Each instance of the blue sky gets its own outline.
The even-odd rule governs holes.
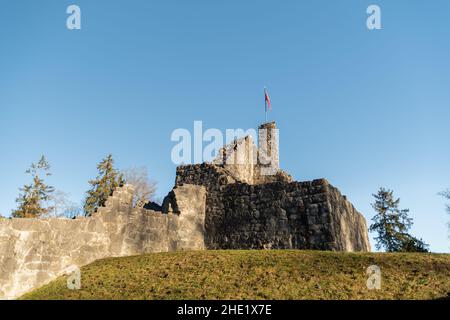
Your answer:
[[[152,178],[159,182],[158,196],[163,197],[174,184],[175,166],[171,161],[170,152],[175,143],[170,141],[171,132],[179,127],[192,130],[194,120],[202,120],[204,128],[254,128],[264,119],[263,87],[268,86],[274,108],[269,119],[276,120],[280,129],[281,166],[300,181],[324,177],[341,190],[370,222],[372,195],[381,186],[392,188],[401,199],[401,206],[410,209],[415,222],[412,233],[430,243],[433,251],[450,252],[450,245],[446,224],[450,217],[445,211],[445,201],[436,193],[450,187],[450,26],[448,22],[450,4],[447,0],[347,1],[237,1],[196,0],[190,1],[82,1],[29,1],[20,0],[1,3],[0,15],[0,213],[7,216],[14,207],[19,187],[29,180],[23,171],[44,153],[53,165],[52,184],[71,195],[72,201],[81,202],[88,185],[87,181],[96,175],[96,165],[107,153],[112,153],[120,169],[146,165]],[[382,30],[370,31],[366,28],[366,8],[374,2],[382,9]],[[71,4],[80,5],[82,14],[82,30],[69,31],[66,27],[66,8]]]

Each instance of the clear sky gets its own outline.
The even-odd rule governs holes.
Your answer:
[[[264,118],[263,87],[267,86],[271,95],[273,110],[269,119],[276,120],[280,129],[281,166],[300,181],[324,177],[341,190],[369,221],[374,213],[370,206],[372,195],[381,186],[393,189],[401,199],[401,207],[410,209],[415,222],[412,233],[430,243],[433,251],[450,252],[450,245],[446,224],[450,217],[445,211],[445,201],[436,193],[450,187],[450,4],[449,0],[344,1],[204,0],[180,1],[19,0],[1,2],[0,12],[0,213],[7,216],[14,207],[19,187],[28,181],[24,170],[44,153],[53,166],[53,176],[49,181],[57,188],[71,194],[72,201],[81,202],[88,187],[88,180],[96,176],[96,165],[107,153],[112,153],[119,169],[146,165],[151,176],[159,182],[158,196],[163,197],[174,184],[175,168],[169,155],[175,143],[170,140],[171,132],[179,127],[192,130],[194,120],[202,120],[205,128],[255,128]],[[366,26],[366,8],[375,2],[382,9],[382,30],[369,31]],[[66,29],[66,9],[71,3],[81,6],[82,30]]]

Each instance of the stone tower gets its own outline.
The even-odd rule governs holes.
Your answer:
[[[263,124],[258,127],[258,163],[261,167],[261,175],[273,175],[278,171],[279,167],[279,131],[276,127],[276,122],[269,122]]]

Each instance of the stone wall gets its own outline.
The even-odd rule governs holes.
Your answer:
[[[258,184],[250,184],[238,181],[228,176],[225,168],[210,164],[182,166],[177,169],[176,185],[180,186],[185,184],[202,185],[207,189],[205,227],[205,245],[209,249],[308,249],[346,251],[370,251],[370,247],[365,219],[341,193],[324,179],[307,182],[292,182],[290,178],[282,175],[270,177],[275,181]]]
[[[292,181],[291,176],[279,168],[279,156],[278,145],[279,141],[278,132],[275,122],[262,124],[258,129],[258,148],[254,142],[251,135],[236,140],[220,149],[217,157],[210,163],[225,170],[230,177],[237,181],[250,184],[260,184],[278,181]]]
[[[42,285],[64,273],[72,266],[81,266],[102,258],[136,255],[145,253],[178,250],[189,250],[204,249],[205,188],[199,186],[186,185],[173,189],[173,201],[177,204],[178,212],[165,214],[131,207],[132,187],[126,186],[117,190],[107,202],[105,207],[100,208],[92,217],[72,219],[0,219],[0,298],[14,298],[32,289]]]
[[[370,251],[368,232],[365,219],[341,193],[324,179],[304,182],[294,182],[290,175],[279,169],[278,133],[275,122],[261,124],[258,129],[258,149],[250,136],[235,141],[221,149],[217,160],[209,163],[181,166],[177,168],[176,185],[181,186],[185,184],[204,186],[207,190],[205,216],[205,246],[210,249],[268,249],[273,248],[286,249],[290,248],[347,251]]]

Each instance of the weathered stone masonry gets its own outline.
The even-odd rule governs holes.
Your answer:
[[[67,271],[70,266],[82,266],[101,258],[137,255],[147,253],[180,250],[197,250],[204,249],[204,217],[205,189],[200,186],[184,186],[173,189],[173,196],[179,209],[178,214],[164,214],[139,208],[132,208],[131,201],[133,190],[132,186],[126,186],[114,192],[107,202],[105,207],[100,208],[92,217],[71,219],[0,219],[0,298],[14,298],[30,290],[46,283]]]
[[[203,185],[207,189],[205,227],[205,244],[208,249],[308,249],[344,251],[370,251],[366,222],[364,218],[339,191],[324,179],[316,180],[309,182],[291,182],[282,180],[273,182],[252,185],[245,183],[237,182],[227,175],[225,170],[210,164],[182,166],[178,168],[176,184],[181,187],[186,184]]]
[[[370,251],[366,222],[364,218],[342,194],[324,179],[307,182],[295,182],[289,174],[279,169],[278,134],[275,122],[260,125],[258,133],[259,139],[258,149],[250,136],[235,141],[221,149],[217,158],[211,163],[181,166],[177,168],[176,186],[197,185],[206,187],[205,244],[208,249],[307,249],[346,251]]]
[[[305,249],[348,251],[370,251],[366,222],[364,218],[341,193],[324,179],[305,182],[295,182],[290,175],[279,169],[278,143],[263,145],[265,139],[270,140],[279,134],[275,131],[265,134],[263,129],[276,130],[275,123],[268,123],[259,127],[259,149],[250,136],[238,140],[222,149],[217,159],[210,163],[182,166],[177,167],[175,187],[164,200],[162,206],[150,203],[143,208],[132,208],[133,187],[128,185],[115,191],[106,204],[91,217],[73,219],[0,219],[0,298],[13,298],[44,284],[64,273],[72,266],[81,266],[102,258],[135,255],[147,253],[181,250],[224,249]]]

